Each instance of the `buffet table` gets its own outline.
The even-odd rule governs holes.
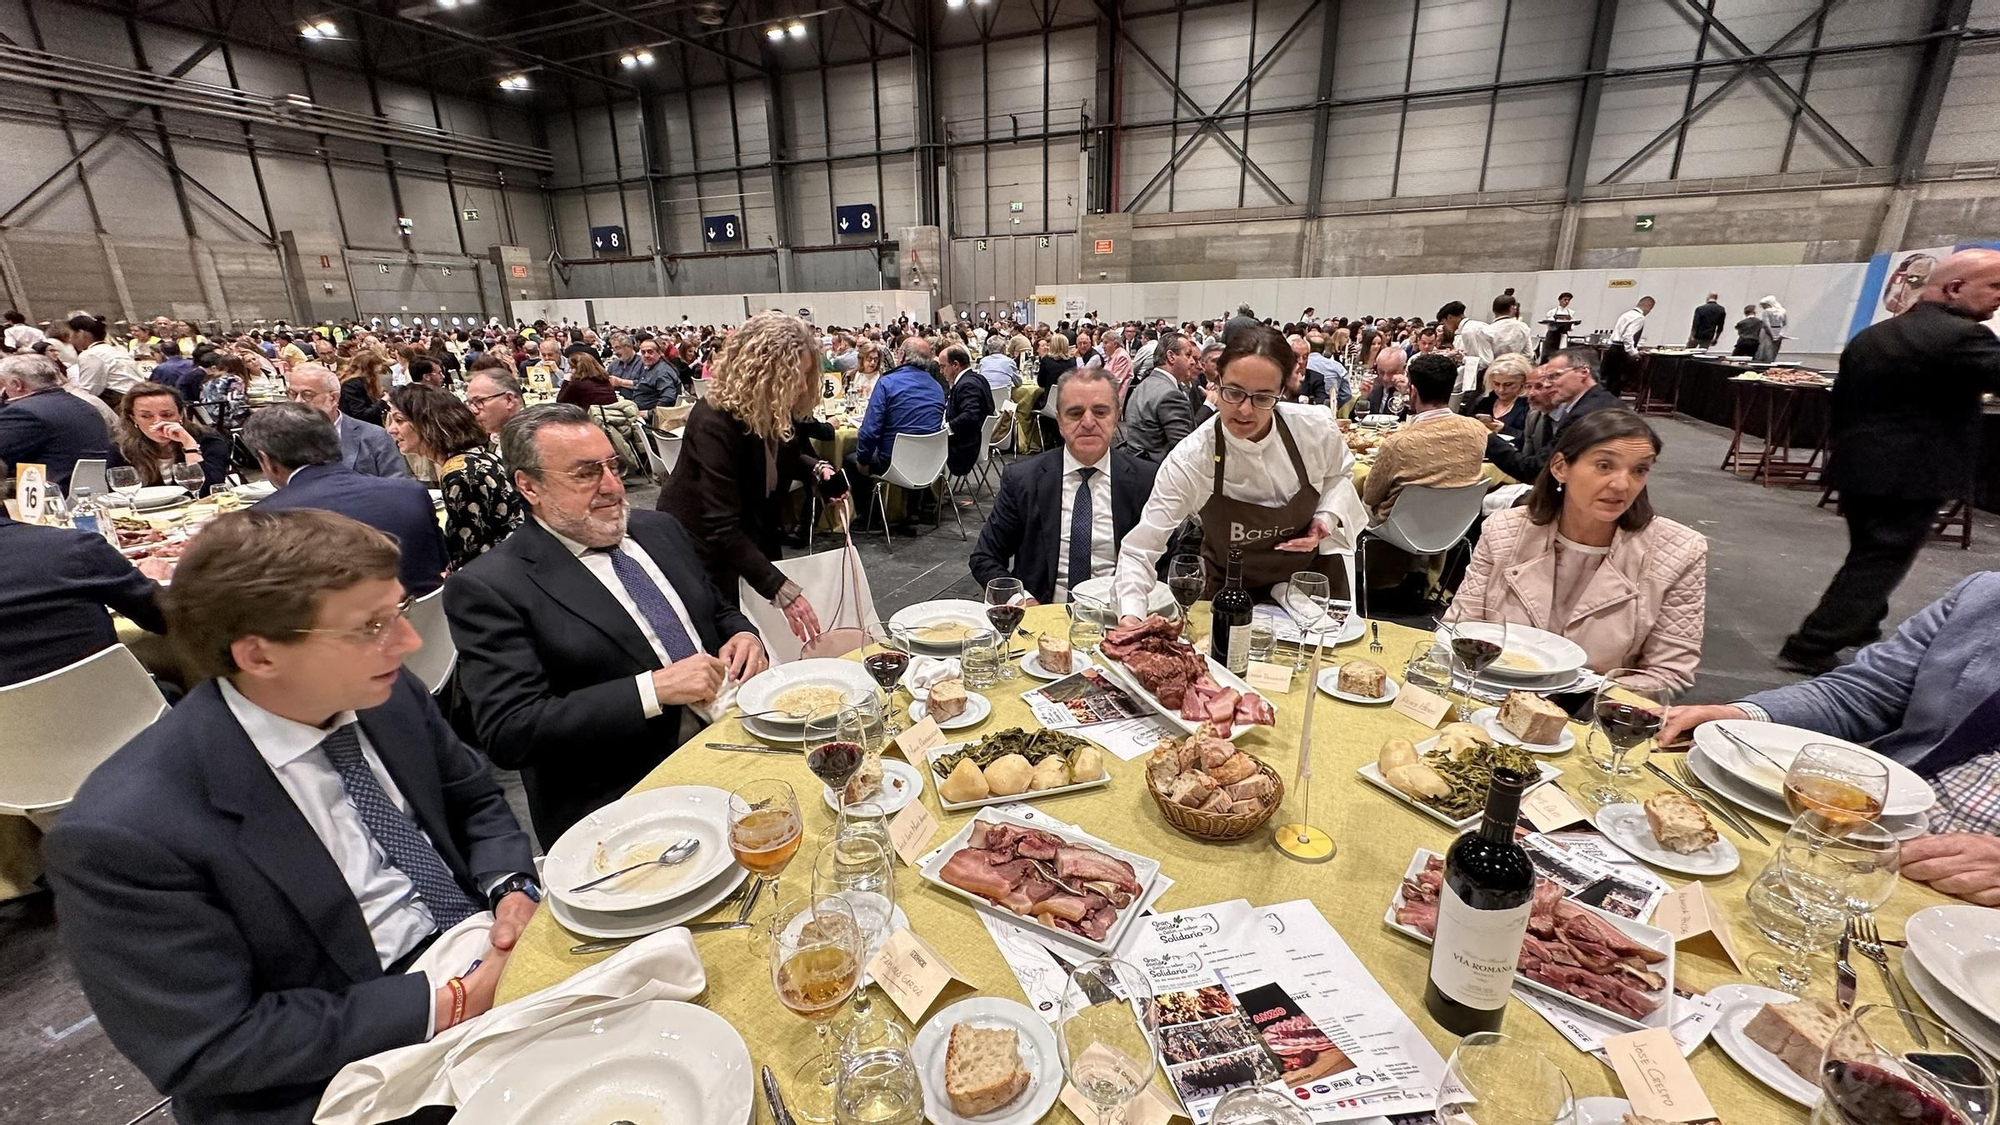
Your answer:
[[[1422,727],[1384,707],[1354,706],[1323,695],[1318,699],[1311,822],[1330,831],[1340,851],[1328,864],[1304,865],[1282,857],[1272,846],[1268,829],[1227,845],[1198,841],[1168,826],[1145,788],[1143,757],[1128,763],[1106,754],[1112,785],[1037,802],[1037,807],[1125,849],[1157,859],[1176,883],[1159,904],[1167,911],[1247,896],[1257,906],[1310,897],[1387,992],[1446,1056],[1456,1040],[1427,1017],[1421,1003],[1429,949],[1385,927],[1382,918],[1408,862],[1419,847],[1442,851],[1454,836],[1446,827],[1367,785],[1355,773],[1390,737],[1423,738]],[[755,1061],[784,1075],[813,1046],[810,1025],[782,1008],[774,996],[766,961],[743,930],[706,933],[695,938],[707,970],[708,989],[700,1001],[742,1031]],[[638,788],[694,783],[733,788],[758,777],[787,779],[799,793],[809,843],[833,820],[802,757],[710,750],[704,741],[749,742],[742,725],[732,718],[709,727],[654,770]],[[973,909],[903,870],[897,897],[916,932],[941,950],[978,991],[1018,1000],[1023,992]],[[1692,1067],[1724,1120],[1732,1122],[1805,1122],[1808,1114],[1738,1069],[1711,1040],[1693,1053]],[[567,951],[577,941],[544,909],[534,918],[508,963],[498,993],[503,1002],[555,983],[607,955],[575,956]],[[1619,1093],[1608,1068],[1569,1045],[1536,1013],[1514,1002],[1503,1029],[1542,1051],[1566,1072],[1578,1097]],[[1771,856],[1771,847],[1727,833],[1743,854],[1740,869],[1707,885],[1728,916],[1743,956],[1766,948],[1748,920],[1743,893]],[[1291,787],[1306,688],[1302,672],[1289,694],[1276,695],[1277,725],[1244,736],[1241,748],[1270,762]],[[1007,727],[1034,725],[1021,694],[1039,685],[1024,675],[986,690],[993,716],[953,740],[976,738]],[[1683,946],[1677,959],[1679,982],[1697,991],[1744,978],[1720,957]],[[1400,681],[1402,663],[1424,632],[1384,623],[1380,655],[1358,640],[1339,651],[1378,660]],[[1910,913],[1950,899],[1908,882],[1878,915],[1885,935],[1900,936]],[[810,844],[783,877],[780,894],[795,895],[809,884]],[[1023,625],[1030,633],[1065,626],[1062,607],[1030,608]],[[1880,980],[1871,970],[1861,976],[1861,1003],[1886,1002]],[[1548,760],[1575,779],[1586,766],[1574,750]],[[962,826],[968,813],[941,813],[936,845]],[[937,814],[936,777],[930,776],[921,799]],[[1045,1120],[1071,1123],[1075,1118],[1059,1104]],[[1289,794],[1278,819],[1296,814],[1296,795]],[[1642,795],[1659,788],[1649,777],[1632,785]],[[1767,822],[1759,826],[1775,842],[1783,829]],[[962,994],[947,990],[932,1012]],[[733,904],[709,915],[733,917]],[[1688,879],[1665,876],[1677,888]]]

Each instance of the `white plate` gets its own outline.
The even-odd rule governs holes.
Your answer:
[[[1024,926],[1041,926],[1059,938],[1101,953],[1110,954],[1140,914],[1150,888],[1160,869],[1158,861],[1123,850],[1078,831],[1053,827],[1039,821],[1025,820],[988,807],[976,814],[948,841],[930,854],[919,870],[923,878],[948,893],[962,898],[1002,919]],[[1081,935],[1047,926],[1034,918],[1018,915],[974,893],[944,881],[939,873],[952,856],[966,846],[974,825],[979,823],[1008,824],[1049,833],[1074,843],[1083,845],[1125,862],[1134,869],[1134,880],[1140,887],[1129,905],[1121,910],[1102,942]]]
[[[1796,997],[1775,989],[1747,983],[1730,983],[1710,989],[1707,996],[1723,1005],[1713,1033],[1716,1043],[1740,1067],[1775,1092],[1803,1106],[1811,1107],[1819,1101],[1819,1091],[1816,1084],[1797,1075],[1773,1054],[1748,1039],[1743,1033],[1745,1026],[1765,1004],[1792,1002]]]
[[[829,688],[844,694],[862,690],[873,696],[879,693],[875,683],[859,662],[842,659],[807,659],[774,666],[743,683],[736,694],[736,703],[745,715],[772,710],[779,696],[794,688],[811,686]],[[762,715],[759,721],[776,728],[803,730],[805,720],[788,718],[782,715]]]
[[[1056,673],[1043,668],[1039,661],[1039,650],[1031,649],[1018,662],[1019,667],[1032,678],[1044,681],[1052,681],[1059,680],[1093,665],[1087,654],[1072,651],[1072,667],[1070,672]]]
[[[656,910],[625,913],[602,913],[572,908],[553,895],[546,896],[545,901],[560,925],[571,932],[586,938],[603,939],[637,938],[698,918],[730,896],[742,883],[746,872],[733,864],[729,869],[693,894],[688,895]]]
[[[1396,799],[1441,822],[1461,831],[1475,826],[1484,813],[1477,811],[1463,818],[1454,819],[1431,805],[1415,800],[1394,787],[1383,777],[1375,761],[1370,760],[1356,771],[1362,778]],[[1532,789],[1559,776],[1562,770],[1546,762],[1537,761],[1541,777],[1528,787]],[[1414,744],[1420,757],[1436,745],[1437,735]]]
[[[750,1120],[756,1086],[751,1057],[739,1033],[725,1019],[695,1004],[657,999],[606,1013],[575,1015],[547,1024],[463,1104],[459,1112],[483,1125],[598,1125],[618,1118],[639,1125],[678,1125],[695,1122],[735,1125]]]
[[[1506,627],[1506,638],[1501,660],[1480,674],[1480,680],[1519,685],[1522,681],[1543,680],[1576,672],[1586,664],[1587,655],[1581,647],[1561,635],[1510,622]],[[1490,640],[1499,640],[1500,627],[1494,624],[1470,622],[1456,627],[1467,636]],[[1505,662],[1510,658],[1532,662],[1533,667],[1508,667]],[[1446,639],[1441,629],[1437,638]]]
[[[728,844],[727,791],[709,786],[674,786],[635,792],[589,814],[568,829],[548,852],[545,884],[551,896],[582,910],[599,913],[620,913],[653,908],[694,892],[734,863]],[[701,842],[696,854],[676,867],[661,869],[658,875],[638,871],[590,891],[571,893],[568,888],[589,882],[625,864],[621,858],[630,846],[671,841],[691,837]],[[602,864],[596,860],[600,846],[607,855]]]
[[[2000,1028],[2000,924],[2000,910],[1964,904],[1929,907],[1911,916],[1904,927],[1909,955],[1920,962],[1933,977],[1983,1017]]]
[[[133,507],[140,511],[155,510],[176,505],[190,498],[187,491],[177,486],[143,486],[134,492],[132,498]]]
[[[1101,665],[1113,681],[1136,700],[1151,707],[1186,733],[1193,733],[1200,724],[1182,718],[1180,709],[1168,707],[1140,685],[1139,681],[1119,662],[1106,656]],[[1274,717],[1276,713],[1276,702],[1254,689],[1244,680],[1210,658],[1204,656],[1212,680],[1220,686],[1233,689],[1246,695],[1254,692],[1272,704]],[[1235,739],[1259,729],[1270,729],[1263,724],[1233,723],[1229,737]]]
[[[1515,980],[1518,985],[1559,999],[1624,1027],[1639,1029],[1670,1027],[1675,960],[1675,943],[1671,933],[1582,903],[1574,903],[1609,923],[1636,943],[1663,954],[1665,959],[1649,967],[1667,982],[1658,995],[1659,1005],[1642,1021],[1638,1021],[1517,973]],[[1404,902],[1401,882],[1382,918],[1389,928],[1429,946],[1433,940],[1414,927],[1398,922],[1394,912]],[[1442,855],[1429,849],[1419,848],[1406,868],[1402,882],[1408,882],[1424,869],[1429,859]]]
[[[1051,1025],[1025,1005],[1001,997],[970,997],[941,1010],[919,1030],[912,1045],[912,1055],[921,1061],[920,1080],[924,1095],[926,1119],[938,1125],[1028,1125],[1041,1119],[1054,1104],[1064,1083],[1061,1057]],[[990,1113],[972,1119],[954,1113],[945,1094],[944,1068],[951,1028],[960,1022],[987,1029],[1007,1028],[1017,1031],[1022,1066],[1031,1075],[1028,1087],[1010,1104]]]
[[[1995,1059],[2000,1059],[2000,1030],[1969,1007],[1920,963],[1918,959],[1906,955],[1902,963],[1906,978],[1940,1021],[1963,1036]]]
[[[959,655],[963,641],[926,641],[920,633],[925,627],[955,623],[967,625],[974,629],[994,631],[992,624],[986,615],[986,605],[982,602],[960,599],[945,599],[908,606],[891,616],[888,625],[907,632],[911,650],[922,654],[939,655]]]
[[[974,726],[986,720],[991,715],[991,704],[985,696],[977,692],[967,691],[967,709],[955,717],[938,722],[940,729],[953,730]],[[913,700],[908,709],[910,718],[914,722],[920,722],[929,714],[926,700]]]
[[[1623,1125],[1625,1116],[1631,1112],[1631,1104],[1627,1099],[1612,1097],[1590,1097],[1577,1100],[1575,1104],[1575,1125]]]
[[[1781,798],[1773,797],[1743,782],[1708,757],[1702,743],[1696,742],[1687,754],[1687,763],[1696,776],[1717,794],[1737,806],[1780,824],[1789,825],[1795,820]],[[1878,823],[1900,840],[1912,839],[1929,833],[1927,817],[1919,815],[1904,817],[1883,817]]]
[[[1096,602],[1105,606],[1108,623],[1115,623],[1118,616],[1117,607],[1111,603],[1113,576],[1103,576],[1080,583],[1072,593],[1077,597]],[[1156,581],[1147,592],[1147,613],[1173,618],[1178,612],[1178,605],[1169,587],[1163,582]]]
[[[1668,870],[1701,876],[1723,875],[1735,871],[1740,864],[1740,854],[1731,842],[1719,834],[1716,842],[1697,852],[1687,854],[1677,853],[1657,843],[1652,833],[1643,806],[1636,803],[1623,803],[1604,806],[1598,810],[1593,822],[1600,832],[1624,849],[1646,862]]]
[[[1557,754],[1566,752],[1576,746],[1576,735],[1567,724],[1556,743],[1528,743],[1508,731],[1498,720],[1499,708],[1489,707],[1474,712],[1470,720],[1502,744],[1519,746],[1534,753],[1545,754]]]
[[[883,791],[867,800],[871,803],[878,804],[885,814],[894,815],[906,807],[921,794],[923,787],[923,770],[905,761],[885,756],[882,758],[883,776]],[[834,789],[823,785],[823,799],[828,807],[837,811],[840,806]]]
[[[969,802],[950,802],[939,795],[940,807],[947,811],[957,811],[1007,803],[1032,801],[1100,787],[1110,784],[1111,779],[1108,771],[1097,779],[1061,787],[1030,791],[1007,796],[992,796]],[[961,742],[948,744],[933,749],[928,753],[933,778],[941,783],[934,766],[937,759],[953,754],[970,744]]]
[[[1714,763],[1752,787],[1782,801],[1785,772],[1738,748],[1715,728],[1727,729],[1787,768],[1807,743],[1825,743],[1840,746],[1877,758],[1888,766],[1889,790],[1882,814],[1891,817],[1912,816],[1926,812],[1937,802],[1934,789],[1908,767],[1860,745],[1801,728],[1749,720],[1723,720],[1702,724],[1694,731],[1695,740]]]
[[[259,500],[274,494],[277,489],[275,485],[268,480],[247,483],[227,489],[232,493],[245,500]]]
[[[1338,689],[1339,667],[1322,668],[1318,683],[1319,689],[1332,697],[1350,703],[1367,706],[1382,705],[1392,702],[1400,692],[1400,687],[1395,679],[1385,676],[1385,695],[1379,698],[1372,698],[1345,692]]]

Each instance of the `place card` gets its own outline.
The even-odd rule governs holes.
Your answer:
[[[1549,833],[1590,819],[1589,815],[1556,784],[1535,786],[1522,797],[1519,813],[1539,832]]]
[[[1704,883],[1696,881],[1660,899],[1650,923],[1672,934],[1677,945],[1705,936],[1711,938],[1713,944],[1739,972],[1744,971],[1744,963],[1735,946],[1724,911],[1714,901]]]
[[[889,821],[888,829],[893,849],[906,864],[916,868],[938,829],[938,821],[921,800],[913,800]]]
[[[1245,680],[1253,689],[1266,693],[1289,694],[1292,689],[1293,669],[1288,665],[1252,660],[1248,664]]]
[[[1635,1114],[1671,1122],[1691,1122],[1715,1119],[1717,1115],[1668,1029],[1656,1028],[1606,1039],[1603,1046]]]
[[[1110,1125],[1163,1125],[1176,1119],[1187,1120],[1186,1115],[1154,1086],[1149,1086],[1137,1099],[1103,1119]],[[1097,1107],[1070,1083],[1065,1082],[1059,1096],[1061,1101],[1080,1121],[1094,1122],[1099,1120]]]
[[[1406,681],[1395,699],[1390,705],[1391,710],[1413,720],[1430,729],[1435,729],[1451,709],[1451,703],[1446,699],[1414,683]]]
[[[16,519],[24,523],[39,524],[43,521],[47,496],[47,470],[44,464],[22,463],[15,466],[16,491],[15,498]]]
[[[923,766],[927,763],[929,751],[946,744],[947,739],[942,729],[934,719],[928,717],[895,736],[890,746],[900,752],[912,764]]]
[[[907,927],[901,927],[889,936],[878,953],[866,966],[869,974],[913,1024],[921,1023],[924,1015],[943,990],[954,980],[969,984],[935,948]]]

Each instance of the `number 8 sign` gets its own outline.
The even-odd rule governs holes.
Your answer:
[[[743,229],[740,216],[732,214],[728,215],[707,216],[703,218],[703,241],[708,244],[719,244],[740,242],[743,238]]]
[[[852,236],[864,236],[872,238],[876,235],[878,226],[877,208],[873,202],[860,204],[840,205],[836,209],[835,233],[837,237]]]

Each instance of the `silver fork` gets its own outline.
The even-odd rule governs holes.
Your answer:
[[[1885,949],[1872,915],[1861,915],[1854,920],[1854,947],[1876,965],[1890,994],[1892,1003],[1918,1045],[1928,1050],[1929,1044],[1919,1022],[1914,1017],[1907,998],[1889,968]]]
[[[1725,800],[1697,776],[1687,764],[1684,758],[1677,758],[1672,764],[1674,771],[1684,784],[1710,800],[1718,803]],[[1757,828],[1748,815],[1738,815],[1734,818],[1748,834],[1762,843],[1769,844],[1769,839]]]

